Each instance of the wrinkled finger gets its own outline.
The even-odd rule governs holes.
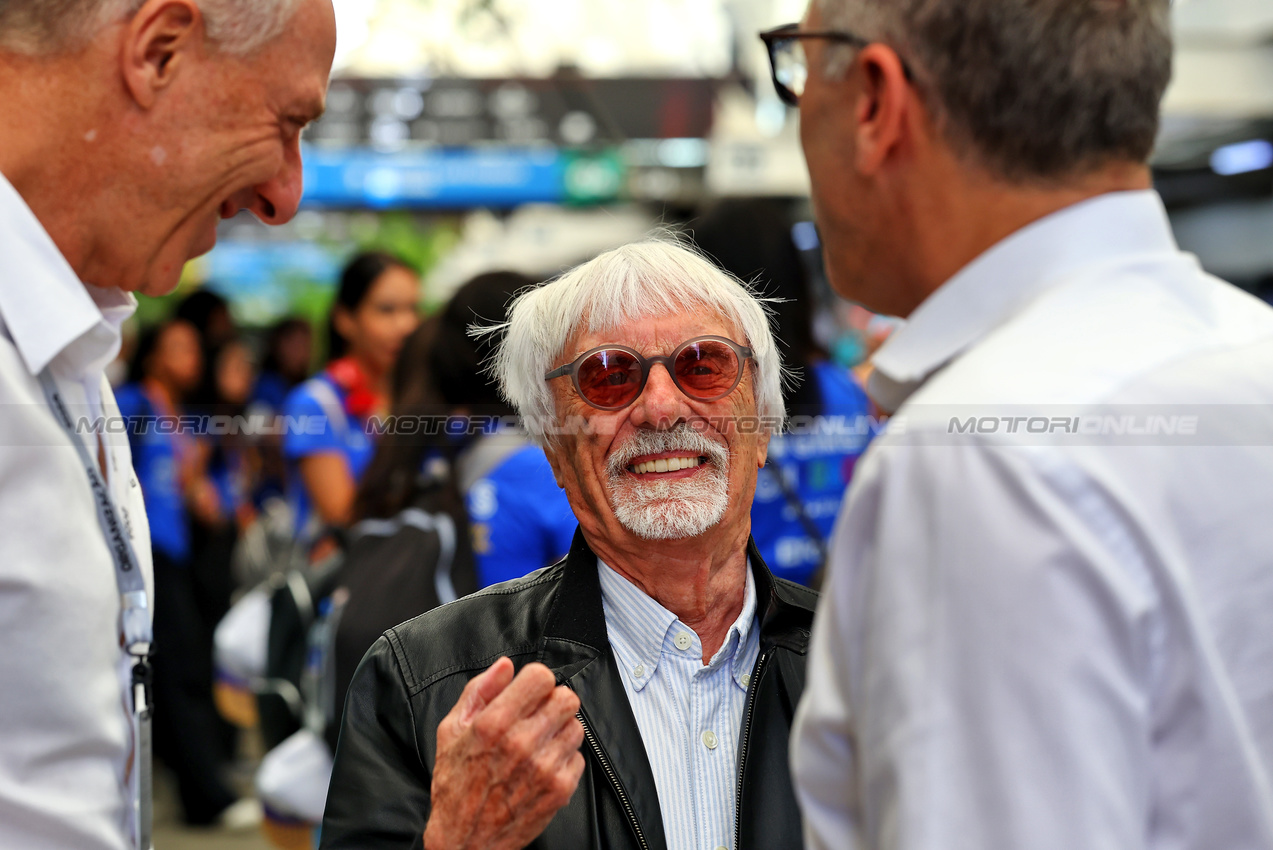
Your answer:
[[[579,752],[585,738],[584,728],[578,718],[572,715],[555,730],[552,735],[544,744],[544,748],[558,753],[562,762],[569,760],[571,754]]]
[[[542,664],[532,663],[523,668],[512,681],[475,719],[475,723],[481,725],[483,734],[491,739],[508,730],[519,721],[531,716],[553,695],[557,680],[551,670]]]
[[[472,719],[505,691],[513,680],[514,666],[509,658],[500,658],[485,671],[468,682],[463,691],[453,712],[461,725],[468,725]]]
[[[549,726],[545,731],[545,738],[551,738],[564,726],[580,723],[576,716],[580,709],[581,704],[578,695],[572,690],[565,686],[558,686],[541,712]]]
[[[579,707],[579,700],[576,694],[565,686],[558,686],[544,703],[531,715],[516,721],[510,732],[510,737],[524,740],[533,751],[546,745],[557,734],[564,724],[577,721],[574,716]]]
[[[584,756],[576,750],[569,755],[560,774],[569,785],[570,792],[567,796],[567,801],[577,788],[585,769],[586,763]]]

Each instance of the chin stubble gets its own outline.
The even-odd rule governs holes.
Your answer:
[[[666,540],[696,537],[721,521],[728,505],[728,450],[684,423],[668,431],[641,431],[613,452],[607,462],[610,504],[620,524],[640,538],[650,540]],[[698,473],[689,478],[669,481],[639,480],[628,474],[625,469],[633,459],[646,455],[681,451],[692,452],[705,460]]]

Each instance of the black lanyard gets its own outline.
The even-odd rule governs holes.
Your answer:
[[[76,432],[75,425],[49,369],[45,369],[38,377],[51,410],[77,451],[89,481],[101,530],[113,559],[121,604],[120,629],[127,652],[133,659],[130,700],[132,705],[134,729],[134,768],[137,777],[136,790],[132,800],[132,812],[136,825],[137,848],[151,850],[152,797],[151,732],[152,709],[150,700],[151,672],[149,661],[153,636],[145,578],[125,526],[122,522],[98,464]]]

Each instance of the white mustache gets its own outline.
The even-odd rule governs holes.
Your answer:
[[[709,463],[722,470],[727,468],[729,456],[728,449],[708,438],[685,422],[670,430],[664,431],[641,430],[612,452],[607,461],[607,472],[612,479],[621,476],[633,459],[646,455],[683,451],[706,457]]]

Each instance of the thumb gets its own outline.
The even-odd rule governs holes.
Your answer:
[[[459,710],[457,718],[461,725],[468,725],[476,715],[509,686],[513,679],[514,666],[510,659],[505,657],[499,659],[486,670],[473,679],[466,685],[459,702]]]

